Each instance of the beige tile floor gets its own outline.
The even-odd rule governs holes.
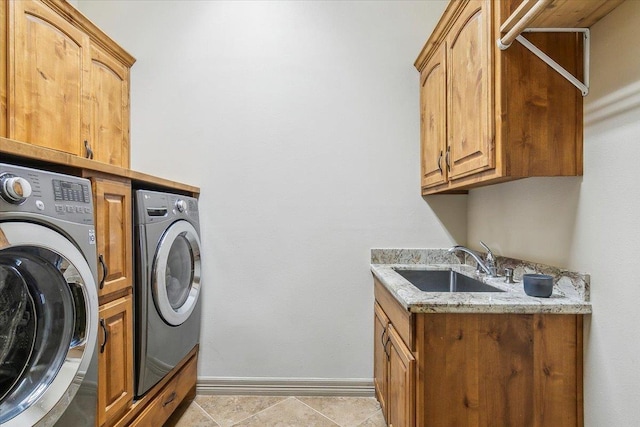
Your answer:
[[[334,427],[386,427],[379,405],[375,398],[361,397],[298,397],[198,395],[192,403],[182,406],[167,422],[164,427]]]

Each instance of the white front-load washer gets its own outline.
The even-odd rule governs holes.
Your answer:
[[[134,217],[136,250],[136,283],[134,288],[135,308],[135,389],[137,398],[142,396],[176,366],[199,342],[201,307],[201,261],[200,232],[197,199],[182,195],[144,190],[137,190],[134,197],[135,207]]]
[[[0,424],[4,427],[45,426],[94,426],[97,408],[97,360],[96,345],[98,325],[98,302],[96,280],[97,269],[93,209],[90,182],[86,179],[0,163]]]

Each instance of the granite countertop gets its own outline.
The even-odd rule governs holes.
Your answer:
[[[514,268],[514,284],[507,284],[504,277],[492,278],[476,273],[475,267],[467,264],[465,258],[460,259],[442,249],[371,249],[371,272],[401,305],[411,312],[420,313],[454,312],[463,313],[524,313],[591,314],[591,304],[589,300],[589,275],[571,272],[553,267],[502,257],[497,258],[499,271],[503,271],[505,267]],[[506,292],[423,292],[416,288],[394,270],[395,268],[422,270],[444,270],[451,269],[500,289]],[[523,273],[541,273],[554,275],[554,293],[548,298],[530,297],[524,293],[522,278]]]

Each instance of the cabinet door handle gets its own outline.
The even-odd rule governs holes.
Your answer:
[[[108,337],[108,332],[105,324],[105,320],[104,319],[100,319],[100,324],[103,331],[103,342],[101,345],[100,349],[100,353],[104,353],[105,347],[107,343]]]
[[[443,151],[441,149],[438,159],[438,168],[441,176],[442,174],[443,176],[443,170],[441,166],[441,163],[443,155]]]
[[[445,159],[448,173],[449,172],[451,171],[450,158],[450,146],[448,146],[447,149]]]
[[[85,157],[89,159],[93,159],[94,155],[93,150],[92,150],[88,141],[89,140],[85,140],[84,143],[86,151]]]
[[[104,258],[102,254],[100,254],[98,258],[98,260],[102,268],[102,277],[99,283],[99,289],[103,289],[104,287],[105,281],[108,275],[108,268],[104,260]]]
[[[163,402],[162,406],[164,407],[171,403],[175,400],[176,396],[176,392],[175,391],[170,394],[168,399],[167,400]]]
[[[387,358],[388,359],[389,359],[389,355],[386,347],[388,343],[390,338],[387,335],[387,339],[386,342],[384,338],[386,331],[387,333],[387,328],[384,328],[382,333],[381,336],[381,344],[383,345],[383,349]]]
[[[390,338],[391,337],[387,336],[387,339],[384,345],[385,354],[386,354],[388,361],[390,358],[390,351],[391,350],[387,351],[387,346],[390,342]]]

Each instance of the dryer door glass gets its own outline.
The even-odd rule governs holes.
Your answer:
[[[194,269],[194,263],[193,254],[189,242],[184,235],[179,235],[174,241],[169,252],[165,274],[167,296],[170,304],[173,309],[178,309],[186,302],[193,281]]]
[[[87,369],[87,363],[82,363],[85,350],[93,351],[94,345],[88,346],[87,339],[91,336],[95,337],[95,332],[90,331],[89,300],[85,287],[85,278],[90,277],[89,285],[95,286],[91,273],[82,256],[72,244],[59,234],[39,225],[16,223],[0,224],[0,234],[4,239],[5,246],[0,248],[0,426],[22,426],[36,424],[44,415],[59,408],[62,412],[69,402],[61,397],[72,398],[76,390],[79,371]],[[36,246],[35,240],[41,241],[43,246]]]
[[[196,305],[200,290],[200,242],[197,231],[190,223],[183,219],[174,223],[166,230],[161,239],[154,258],[152,277],[152,293],[157,310],[167,324],[176,326],[185,322],[193,311]]]

